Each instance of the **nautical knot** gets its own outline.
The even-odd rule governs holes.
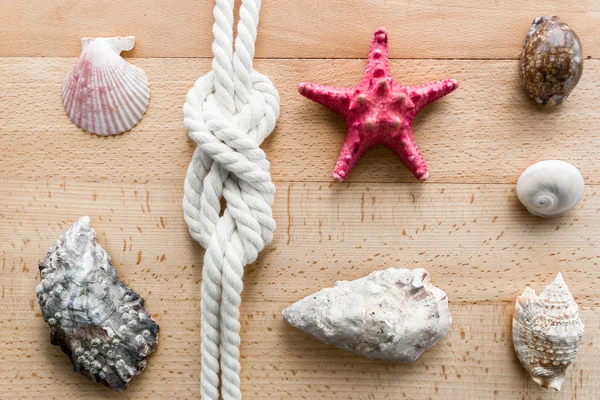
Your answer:
[[[265,154],[259,146],[273,130],[279,114],[279,94],[269,79],[253,69],[254,46],[258,26],[259,0],[242,0],[234,53],[233,48],[233,0],[216,0],[215,13],[212,71],[197,80],[194,86],[188,93],[184,107],[184,124],[189,130],[189,137],[198,144],[186,175],[183,201],[184,217],[192,237],[206,249],[202,274],[201,327],[201,399],[219,400],[219,368],[221,372],[223,399],[241,399],[239,351],[240,339],[239,307],[241,302],[243,267],[255,261],[260,251],[271,241],[275,227],[271,209],[275,190],[269,171],[270,166]],[[222,198],[226,204],[222,210]]]

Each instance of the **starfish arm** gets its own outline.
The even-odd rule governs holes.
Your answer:
[[[305,82],[303,82],[298,85],[298,90],[301,95],[330,109],[343,117],[345,116],[348,110],[351,96],[350,93],[350,89],[346,88],[341,88],[331,87]]]
[[[361,138],[360,132],[355,126],[350,126],[349,128],[335,167],[333,175],[334,180],[340,182],[345,179],[367,149],[364,144],[364,142]]]
[[[409,88],[409,96],[415,107],[414,113],[417,113],[427,105],[454,91],[458,86],[458,81],[454,79],[447,79]]]
[[[380,27],[374,33],[363,78],[361,83],[370,82],[373,78],[377,79],[391,76],[388,57],[388,38],[386,28]]]
[[[415,140],[411,126],[401,129],[396,136],[395,140],[385,144],[395,152],[418,180],[423,181],[428,180],[429,174],[426,164]]]

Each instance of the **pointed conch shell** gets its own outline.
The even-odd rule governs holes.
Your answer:
[[[567,368],[575,359],[584,331],[584,326],[579,318],[578,311],[578,306],[559,272],[553,282],[547,286],[539,296],[529,286],[516,301],[516,309],[513,319],[513,342],[516,353],[521,363],[530,374],[533,380],[544,388],[550,388],[558,391],[562,386]]]
[[[79,127],[88,132],[103,136],[119,134],[130,129],[140,121],[148,107],[149,95],[149,86],[147,76],[143,70],[127,62],[120,56],[120,52],[131,50],[134,45],[134,36],[125,37],[100,38],[82,38],[82,52],[78,60],[64,80],[62,87],[62,98],[64,107],[69,118]]]
[[[386,270],[374,272],[365,277],[352,281],[340,281],[332,288],[326,288],[291,305],[283,311],[283,318],[289,324],[323,342],[372,359],[380,359],[398,362],[413,362],[424,352],[446,336],[452,323],[446,294],[431,283],[429,273],[422,268],[412,270],[399,268],[390,268]]]
[[[562,216],[576,206],[581,199],[584,191],[584,180],[578,169],[565,161],[555,160],[545,160],[532,165],[523,172],[518,180],[516,189],[518,198],[531,214],[542,217],[551,218]]]

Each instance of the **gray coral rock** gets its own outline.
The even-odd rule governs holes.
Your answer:
[[[154,351],[157,346],[159,327],[144,308],[144,300],[119,280],[109,255],[96,241],[96,232],[91,228],[89,217],[82,217],[60,236],[39,266],[41,281],[36,290],[43,318],[51,328],[51,343],[60,347],[70,358],[76,371],[118,392],[126,389],[132,377],[140,374],[146,366],[146,356]]]
[[[390,269],[374,272],[367,276],[353,281],[340,281],[332,288],[326,288],[295,303],[283,311],[283,317],[286,322],[323,342],[372,359],[380,359],[398,362],[413,362],[424,352],[446,336],[452,322],[446,295],[443,291],[431,284],[429,273],[424,269]]]

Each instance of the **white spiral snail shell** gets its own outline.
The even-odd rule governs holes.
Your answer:
[[[583,196],[584,188],[584,181],[582,175],[576,167],[567,162],[558,160],[545,160],[532,165],[523,172],[518,180],[516,189],[518,198],[531,214],[546,218],[560,217],[568,212],[577,205]]]

